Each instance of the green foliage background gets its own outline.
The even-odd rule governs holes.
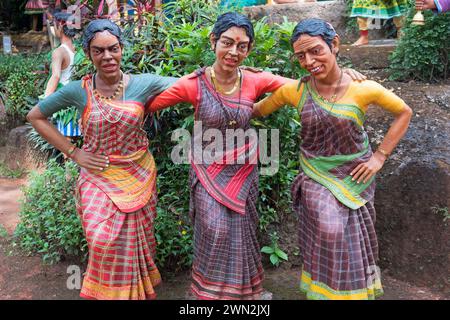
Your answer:
[[[22,203],[20,213],[20,221],[14,233],[16,241],[24,251],[30,254],[35,253],[41,254],[44,262],[49,263],[57,262],[64,256],[75,256],[85,260],[87,256],[87,245],[76,210],[74,194],[74,189],[78,173],[76,165],[72,162],[66,162],[64,166],[59,165],[54,159],[48,162],[46,171],[42,173],[35,172],[29,177],[30,185],[24,189],[25,199]]]
[[[10,117],[23,120],[28,111],[35,105],[38,99],[38,95],[44,90],[44,83],[47,75],[43,73],[45,58],[44,54],[30,56],[20,55],[0,55],[0,95],[5,104],[6,112]]]
[[[425,26],[415,26],[411,24],[415,11],[412,7],[408,15],[406,24],[404,28],[404,34],[391,57],[391,68],[392,72],[391,79],[404,81],[413,79],[417,80],[434,82],[443,79],[448,79],[450,76],[449,70],[450,66],[449,53],[450,55],[450,12],[443,14],[435,14],[430,10],[423,11],[425,22]],[[415,0],[410,0],[412,6]]]

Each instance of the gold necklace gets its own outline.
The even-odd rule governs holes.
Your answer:
[[[327,102],[332,103],[331,110],[333,109],[337,99],[337,93],[343,77],[343,73],[342,69],[341,69],[339,82],[335,88],[333,95],[328,99],[322,96],[317,86],[315,78],[313,77],[314,86],[316,91],[318,95],[322,100]]]
[[[115,100],[118,95],[119,95],[123,88],[123,72],[121,72],[121,78],[116,89],[112,95],[108,97],[106,97],[99,93],[99,92],[96,88],[96,81],[95,83],[96,74],[93,78],[93,84],[94,88],[93,92],[96,97],[102,100],[110,101]]]
[[[239,90],[239,97],[236,115],[233,117],[230,115],[219,94],[214,81],[212,81],[212,84],[216,93],[216,96],[219,101],[223,111],[226,118],[227,123],[228,127],[232,128],[236,127],[238,123],[237,120],[239,116],[240,112],[241,98],[241,89],[242,85],[241,76],[241,72],[238,67],[238,70],[237,68],[239,84],[238,82]],[[210,71],[214,72],[212,66]],[[213,79],[213,77],[210,78]]]
[[[336,102],[337,94],[338,89],[341,83],[343,76],[343,72],[341,69],[340,77],[339,81],[336,87],[335,88],[333,95],[328,99],[324,97],[321,95],[316,83],[316,81],[314,77],[313,78],[314,85],[317,93],[322,99],[328,102]]]
[[[232,94],[238,87],[240,83],[240,80],[241,76],[239,70],[237,70],[237,76],[236,81],[232,89],[228,91],[223,91],[217,82],[215,73],[214,68],[212,65],[210,70],[211,74],[211,79],[216,90],[223,94],[228,95]]]

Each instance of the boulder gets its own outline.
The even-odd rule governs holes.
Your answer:
[[[30,129],[30,127],[26,125],[25,125],[12,129],[9,133],[7,143],[7,145],[11,147],[18,148],[24,147],[27,143],[27,135]]]
[[[340,48],[339,55],[340,59],[351,62],[351,67],[358,70],[381,69],[386,69],[390,66],[389,57],[396,47],[396,40],[390,39],[388,40],[376,40],[370,41],[368,45],[356,47],[349,45],[341,45]]]
[[[450,159],[450,99],[449,95],[450,85],[425,85],[412,82],[408,84],[392,83],[392,87],[415,112],[407,133],[378,176],[375,203],[378,220],[376,225],[379,239],[381,263],[382,268],[389,270],[390,274],[401,280],[412,281],[416,284],[428,286],[444,292],[450,296],[450,279],[448,278],[450,261]],[[368,122],[366,128],[372,138],[373,148],[380,142],[390,123],[390,117],[382,116],[382,112],[377,108],[368,113]]]
[[[0,161],[6,164],[10,169],[14,170],[19,168],[27,170],[32,170],[40,168],[46,160],[46,155],[43,154],[33,149],[28,141],[27,133],[32,129],[27,125],[23,125],[10,130],[6,140],[6,144],[4,146],[0,146]]]

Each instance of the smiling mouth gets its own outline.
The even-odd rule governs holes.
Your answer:
[[[314,74],[320,71],[321,67],[322,66],[317,66],[319,67],[316,67],[312,69],[308,70],[311,71],[309,72]]]
[[[231,64],[235,64],[238,62],[236,60],[230,59],[225,59],[225,62]]]

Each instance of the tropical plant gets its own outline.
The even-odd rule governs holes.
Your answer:
[[[30,124],[26,124],[26,125],[29,129],[27,136],[28,141],[33,149],[39,152],[46,160],[49,158],[56,158],[60,157],[61,153],[43,138],[42,137]]]
[[[8,167],[5,163],[1,162],[0,163],[0,177],[11,178],[19,178],[21,177],[25,174],[26,170],[22,168],[12,169]]]
[[[271,262],[274,266],[278,267],[279,265],[283,260],[286,261],[288,260],[288,257],[286,253],[280,249],[278,243],[279,237],[277,233],[278,232],[273,232],[270,234],[271,242],[271,246],[264,246],[261,250],[261,252],[268,254]]]
[[[450,75],[449,69],[450,65],[449,53],[450,55],[450,13],[436,15],[429,10],[424,11],[425,21],[425,26],[417,26],[411,24],[415,10],[411,9],[408,15],[405,27],[403,29],[404,34],[391,57],[390,56],[391,63],[390,67],[392,72],[391,79],[396,80],[407,81],[412,79],[426,81],[437,81],[441,79],[448,79]]]
[[[58,120],[65,126],[72,122],[73,123],[77,123],[79,116],[78,110],[74,107],[70,107],[65,109],[64,109],[57,112],[53,114],[53,118]]]
[[[431,208],[434,213],[438,215],[442,216],[443,220],[443,222],[446,222],[448,220],[450,220],[450,215],[448,207],[443,207],[435,206]]]
[[[42,92],[46,76],[43,71],[44,67],[44,55],[24,56],[25,55],[10,56],[0,55],[0,93],[5,104],[6,113],[11,117],[23,120],[26,114],[37,102],[39,93]]]
[[[30,254],[41,254],[44,263],[52,263],[60,261],[64,256],[72,256],[81,257],[84,261],[87,256],[87,245],[76,209],[74,194],[75,183],[78,176],[78,168],[73,162],[69,161],[63,166],[58,165],[54,158],[48,162],[46,170],[42,173],[32,172],[29,179],[29,185],[24,188],[24,194],[25,198],[22,202],[19,214],[20,221],[14,233],[14,241],[26,252]]]
[[[3,238],[4,238],[8,237],[8,233],[6,229],[3,225],[0,224],[0,239]]]

